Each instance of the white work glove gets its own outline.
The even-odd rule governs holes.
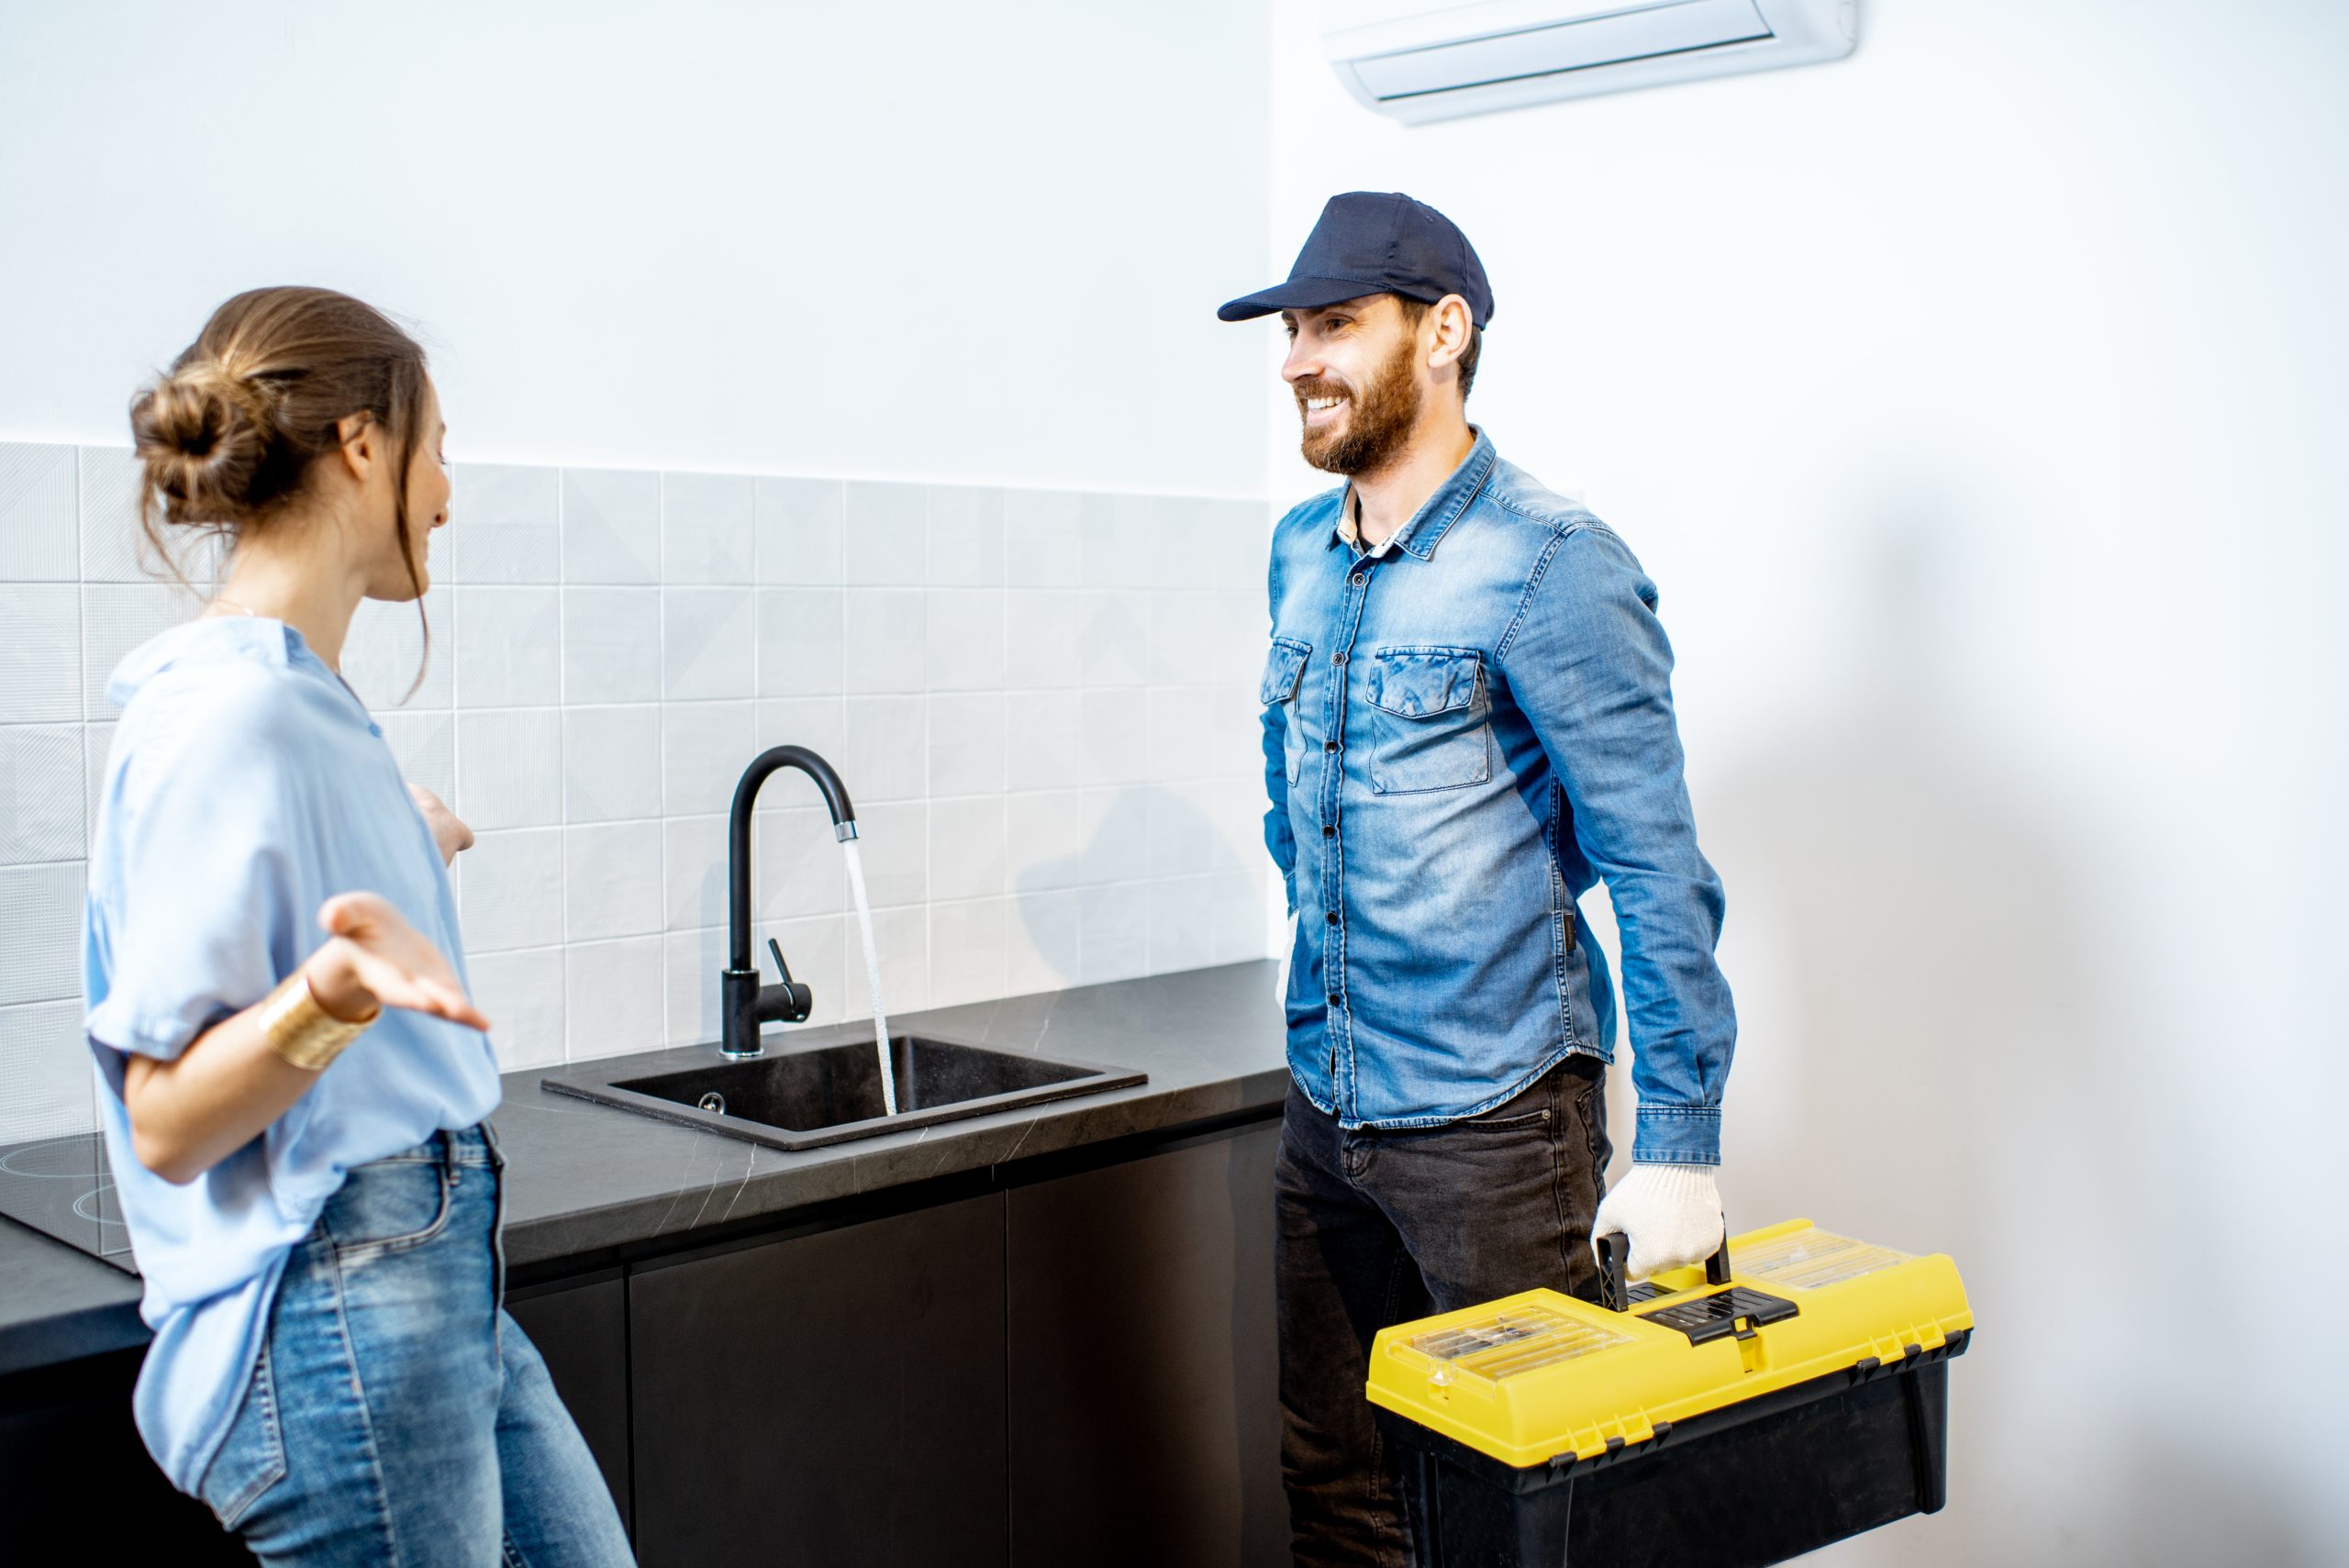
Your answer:
[[[1625,1235],[1630,1244],[1625,1283],[1642,1281],[1659,1272],[1704,1261],[1717,1250],[1724,1238],[1723,1215],[1713,1166],[1637,1162],[1629,1174],[1615,1184],[1599,1205],[1591,1231],[1595,1255],[1598,1238],[1615,1231]]]

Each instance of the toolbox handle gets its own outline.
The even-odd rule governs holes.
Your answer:
[[[1599,1304],[1608,1310],[1622,1313],[1630,1308],[1627,1275],[1630,1239],[1621,1231],[1609,1231],[1596,1238],[1595,1246],[1599,1264]],[[1717,1286],[1730,1283],[1731,1276],[1727,1229],[1724,1216],[1722,1243],[1705,1262],[1706,1283]]]

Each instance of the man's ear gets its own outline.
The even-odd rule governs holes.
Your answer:
[[[1429,360],[1431,369],[1455,363],[1465,350],[1470,339],[1472,322],[1465,298],[1456,294],[1444,295],[1428,314],[1426,318],[1432,336]]]

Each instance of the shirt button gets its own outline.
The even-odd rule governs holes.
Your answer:
[[[1348,662],[1348,654],[1342,651],[1333,654],[1332,661],[1335,665],[1345,665]]]
[[[1361,573],[1357,573],[1353,574],[1350,580],[1352,584],[1358,587],[1364,585],[1366,581],[1366,575]]]
[[[1325,825],[1322,828],[1322,835],[1325,839],[1335,837],[1337,830],[1335,827]]]
[[[1341,996],[1335,993],[1330,993],[1328,996],[1328,1005],[1334,1009],[1342,1006]]]
[[[1325,914],[1326,923],[1334,927],[1340,923],[1340,917],[1334,910]]]
[[[1325,742],[1325,752],[1335,753],[1339,751],[1340,746],[1338,742],[1333,740]]]

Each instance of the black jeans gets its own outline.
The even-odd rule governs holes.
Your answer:
[[[1604,1126],[1603,1063],[1576,1053],[1486,1115],[1423,1130],[1348,1132],[1290,1086],[1275,1173],[1282,1460],[1297,1565],[1368,1564],[1402,1568],[1411,1562],[1393,1457],[1383,1451],[1364,1391],[1374,1335],[1380,1328],[1542,1285],[1595,1299],[1598,1273],[1587,1244],[1610,1147]]]

